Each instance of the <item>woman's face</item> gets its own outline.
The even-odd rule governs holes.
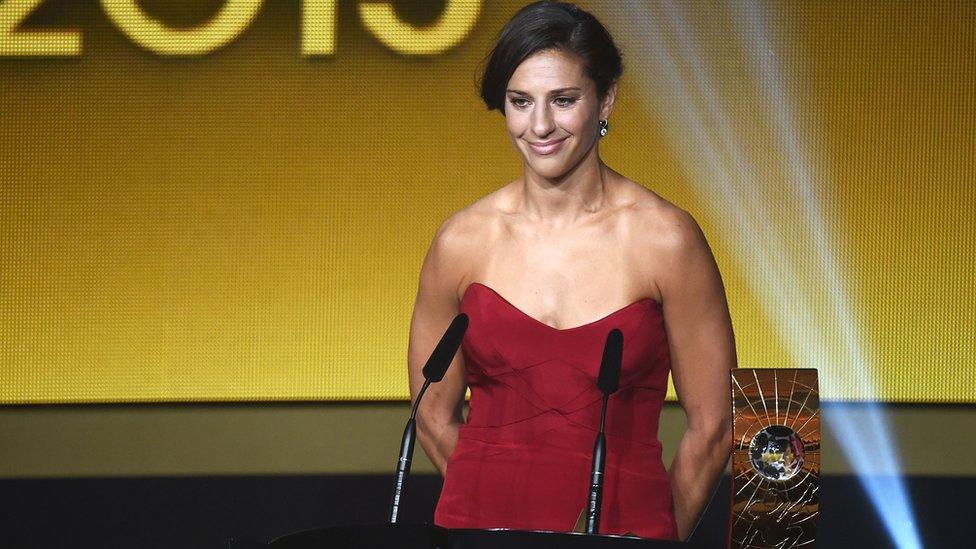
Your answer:
[[[536,52],[520,64],[509,80],[506,93],[505,114],[508,131],[513,142],[522,155],[527,168],[548,179],[558,179],[575,167],[592,149],[599,136],[599,120],[609,117],[616,89],[614,84],[600,103],[595,83],[585,74],[582,62],[576,56],[556,50]]]

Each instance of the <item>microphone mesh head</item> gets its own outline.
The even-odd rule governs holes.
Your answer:
[[[604,349],[603,357],[597,383],[600,390],[604,393],[609,395],[613,393],[618,389],[622,358],[623,338],[622,332],[619,329],[615,328],[609,332]]]
[[[423,376],[432,382],[440,382],[450,365],[460,345],[468,325],[468,316],[464,313],[460,313],[455,317],[430,356],[423,369]]]

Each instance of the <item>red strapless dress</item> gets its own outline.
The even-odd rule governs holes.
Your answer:
[[[600,533],[629,533],[648,538],[677,539],[670,486],[657,437],[659,417],[666,392],[670,361],[661,305],[646,297],[585,325],[559,330],[527,315],[486,285],[472,282],[466,290],[459,308],[469,316],[469,327],[461,345],[471,394],[468,418],[460,428],[457,445],[447,464],[445,481],[435,512],[435,524],[450,528],[506,528],[527,530],[572,531],[587,501],[593,444],[598,430],[602,395],[595,384],[608,331],[618,327],[625,337],[619,390],[609,400],[606,428],[607,457]]]

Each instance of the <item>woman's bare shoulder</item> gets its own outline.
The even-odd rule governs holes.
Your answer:
[[[635,184],[640,188],[635,190],[628,212],[629,239],[643,279],[653,281],[653,293],[661,303],[675,286],[684,284],[690,275],[689,270],[695,271],[701,264],[701,260],[710,258],[710,251],[698,223],[690,213],[645,187]]]
[[[501,208],[505,197],[505,186],[481,198],[448,216],[440,225],[431,243],[427,261],[436,263],[443,269],[451,273],[450,278],[455,279],[460,287],[469,276],[476,263],[500,227]]]
[[[690,246],[694,247],[705,243],[700,228],[692,214],[643,185],[627,180],[631,199],[628,210],[629,220],[635,230],[633,234],[638,237],[640,246],[658,255],[663,252],[674,251]]]
[[[490,236],[492,229],[496,227],[501,213],[501,205],[505,196],[505,187],[480,198],[471,204],[455,212],[443,221],[436,234],[434,240],[453,247],[461,249],[469,247],[477,247],[483,244],[486,238]]]

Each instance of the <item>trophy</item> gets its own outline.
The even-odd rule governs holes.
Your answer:
[[[730,520],[729,546],[736,549],[794,548],[814,546],[819,505],[820,449],[821,439],[817,369],[733,369],[732,374],[733,434],[734,439],[731,472],[732,506]]]

